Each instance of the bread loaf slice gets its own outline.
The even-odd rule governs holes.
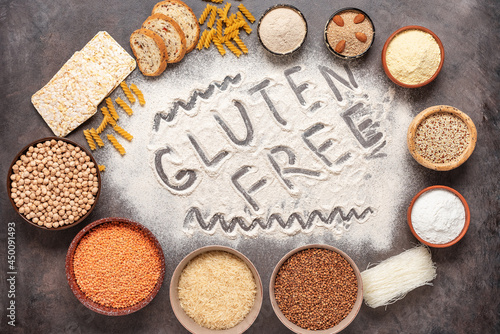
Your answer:
[[[171,18],[161,14],[154,14],[147,18],[143,24],[142,28],[150,30],[154,32],[162,38],[167,49],[168,57],[167,63],[175,63],[180,61],[184,56],[186,52],[186,40],[183,32],[179,25]]]
[[[193,12],[190,7],[180,0],[166,0],[156,4],[153,9],[152,14],[160,13],[172,18],[178,23],[184,33],[186,40],[186,52],[189,52],[194,49],[198,42],[200,32],[200,28],[196,16]]]
[[[131,34],[130,41],[130,45],[138,64],[140,71],[146,76],[158,76],[164,71],[167,65],[167,61],[168,57],[167,50],[163,41],[162,38],[152,31],[145,29],[138,29]]]

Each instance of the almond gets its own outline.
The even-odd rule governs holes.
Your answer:
[[[338,42],[334,49],[335,52],[340,53],[344,51],[346,42],[345,40],[342,40]]]
[[[360,32],[356,32],[355,35],[355,36],[359,41],[363,43],[367,41],[367,37],[364,33]]]
[[[344,22],[341,16],[339,15],[335,15],[332,20],[339,26],[341,27],[344,26]]]
[[[364,15],[360,13],[361,14],[356,15],[354,18],[353,22],[356,24],[358,24],[364,21],[365,17]]]

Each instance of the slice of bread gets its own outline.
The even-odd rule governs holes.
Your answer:
[[[194,49],[198,42],[200,32],[200,28],[196,16],[193,12],[190,7],[180,0],[166,0],[156,4],[153,9],[152,14],[160,13],[172,18],[178,23],[184,33],[186,40],[186,52],[190,52]]]
[[[183,32],[179,25],[171,18],[161,14],[154,14],[147,18],[143,24],[142,28],[150,30],[154,32],[162,38],[167,49],[168,57],[168,63],[175,63],[180,61],[184,56],[186,52],[186,40]]]
[[[158,76],[164,71],[167,65],[167,61],[168,57],[167,50],[163,41],[162,38],[152,31],[145,29],[138,29],[131,34],[130,41],[130,45],[138,64],[140,71],[146,76]]]

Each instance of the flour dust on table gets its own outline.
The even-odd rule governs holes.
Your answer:
[[[378,249],[387,248],[390,244],[405,177],[404,161],[406,128],[411,120],[408,104],[394,100],[394,92],[369,74],[341,63],[321,62],[312,58],[302,63],[291,65],[262,63],[259,69],[247,65],[221,67],[190,77],[175,69],[158,80],[152,81],[139,76],[131,78],[144,92],[148,104],[128,120],[128,128],[134,136],[134,143],[128,144],[126,157],[108,156],[108,163],[132,170],[133,179],[111,172],[108,176],[141,218],[159,222],[157,217],[164,217],[165,233],[186,236],[203,233],[216,237],[231,238],[243,237],[286,238],[302,234],[324,236],[328,234],[339,240],[344,238],[351,244],[369,244]]]

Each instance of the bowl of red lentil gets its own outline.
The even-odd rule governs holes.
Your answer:
[[[407,143],[409,151],[415,160],[424,167],[439,171],[447,171],[458,167],[464,163],[471,155],[475,147],[477,139],[477,130],[471,118],[463,112],[454,107],[443,105],[438,105],[426,109],[417,115],[410,124],[407,134]]]
[[[110,316],[118,316],[130,314],[143,308],[151,302],[161,288],[165,274],[165,264],[164,255],[160,244],[151,231],[139,223],[124,218],[111,217],[98,220],[88,225],[75,236],[67,252],[65,269],[69,285],[76,298],[85,306],[95,312]]]
[[[20,150],[13,160],[9,168],[7,180],[7,187],[11,204],[19,215],[28,223],[39,228],[47,230],[62,230],[76,225],[85,220],[95,207],[101,191],[101,178],[95,158],[83,147],[68,139],[56,137],[46,137],[34,141]]]
[[[328,334],[337,333],[346,328],[354,319],[358,313],[363,300],[363,288],[361,274],[353,260],[346,254],[333,246],[320,244],[313,244],[300,247],[288,252],[277,264],[271,276],[269,288],[270,298],[273,309],[280,321],[288,328],[297,334]]]
[[[189,332],[199,334],[214,334],[222,332],[228,334],[236,334],[245,332],[253,323],[259,314],[263,298],[262,282],[259,273],[250,260],[241,253],[229,247],[213,245],[203,247],[188,254],[178,265],[172,276],[170,287],[170,299],[173,311],[178,320]]]

